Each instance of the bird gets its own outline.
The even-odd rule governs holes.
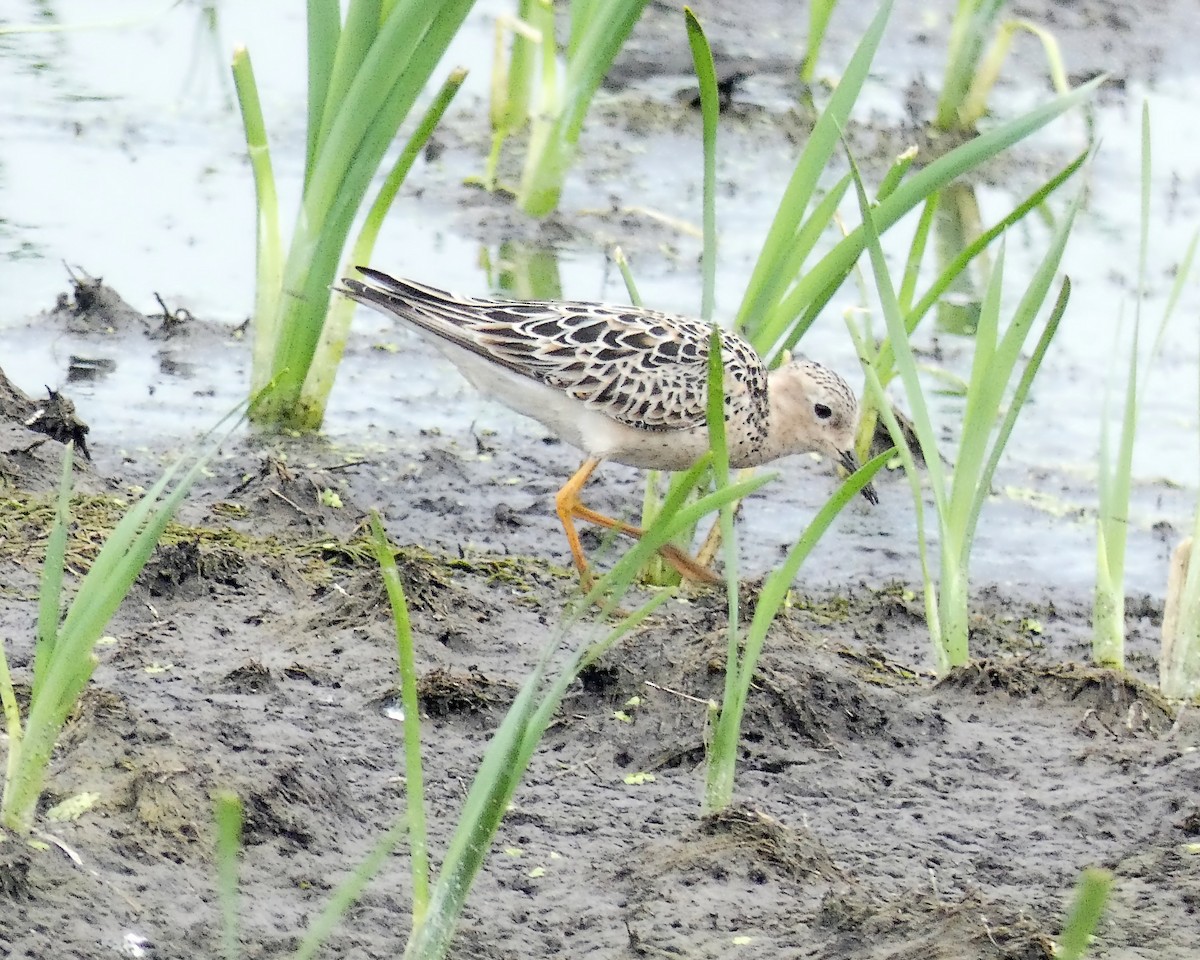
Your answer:
[[[582,520],[638,538],[644,530],[583,506],[581,493],[597,467],[606,460],[644,469],[688,470],[709,448],[707,421],[708,354],[714,325],[684,316],[637,307],[578,301],[504,300],[463,296],[358,265],[359,278],[343,277],[333,290],[404,324],[438,348],[475,388],[536,421],[584,454],[585,460],[555,496],[555,506],[584,589],[594,582],[574,521]],[[724,403],[729,464],[734,469],[757,467],[793,454],[813,452],[829,455],[851,473],[859,466],[852,449],[857,421],[857,397],[840,375],[812,360],[791,359],[770,371],[750,343],[734,332],[717,328],[723,365]],[[717,575],[681,549],[668,545],[659,551],[685,578],[719,583]],[[870,503],[879,501],[870,483],[861,492]]]

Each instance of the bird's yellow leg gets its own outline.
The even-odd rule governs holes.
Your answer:
[[[588,458],[557,493],[555,499],[556,511],[562,525],[585,592],[591,589],[592,579],[574,522],[574,517],[581,506],[579,494],[600,462],[598,458]]]
[[[610,529],[633,538],[641,538],[645,532],[642,528],[608,516],[583,506],[578,495],[600,462],[597,458],[589,458],[562,488],[556,496],[556,509],[563,526],[585,589],[590,589],[591,577],[574,524],[574,518]],[[674,545],[666,544],[659,548],[658,553],[683,576],[695,582],[720,583],[720,578],[705,566]]]

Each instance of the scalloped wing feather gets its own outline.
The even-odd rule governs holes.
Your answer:
[[[345,279],[343,292],[383,307],[436,335],[528,378],[555,388],[619,422],[635,428],[662,431],[689,429],[703,425],[706,418],[707,359],[711,326],[698,321],[656,311],[578,302],[538,301],[500,301],[456,296],[416,282],[397,280],[373,270],[363,270],[370,284]],[[721,331],[727,414],[740,413],[753,421],[765,417],[767,371],[752,347],[739,336]]]

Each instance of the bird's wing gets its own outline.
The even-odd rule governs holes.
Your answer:
[[[537,301],[501,301],[462,297],[416,283],[360,268],[367,282],[343,279],[341,292],[381,309],[512,371],[559,390],[619,422],[642,429],[680,430],[702,425],[706,420],[707,364],[711,326],[692,319],[654,311],[581,302]],[[767,370],[746,340],[724,331],[721,335],[726,401],[730,406],[765,405]]]

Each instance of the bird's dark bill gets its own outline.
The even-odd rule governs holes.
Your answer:
[[[840,454],[840,461],[842,466],[851,474],[859,469],[859,464],[856,457],[852,451],[842,451]],[[868,483],[861,491],[863,497],[871,504],[876,505],[879,503],[879,497],[872,483]]]

